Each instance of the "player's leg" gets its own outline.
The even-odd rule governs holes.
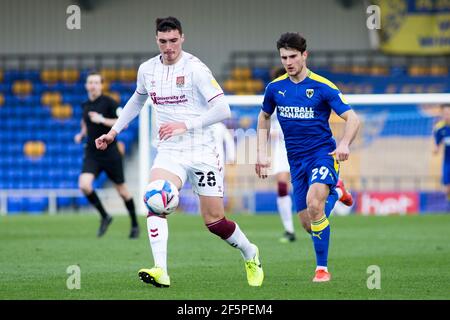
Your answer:
[[[289,182],[290,176],[289,172],[280,172],[276,174],[277,186],[277,206],[283,226],[285,230],[285,235],[279,240],[282,242],[289,242],[295,241],[296,237],[295,236],[293,220],[292,215],[292,200],[289,194]]]
[[[100,166],[97,160],[85,153],[83,164],[82,172],[79,177],[78,182],[79,188],[86,197],[91,204],[96,208],[99,213],[101,217],[100,227],[97,232],[97,236],[102,237],[107,230],[108,227],[111,223],[113,218],[107,213],[93,187],[93,183],[96,177],[100,172]]]
[[[123,184],[115,184],[115,187],[117,191],[123,200],[128,212],[131,222],[131,228],[129,236],[130,239],[137,239],[139,236],[139,225],[137,219],[135,206],[134,201],[131,194],[128,189],[126,183],[121,183]]]
[[[279,241],[283,242],[295,241],[295,237],[292,213],[292,200],[289,191],[290,169],[285,146],[284,140],[280,139],[277,139],[274,145],[273,154],[273,172],[276,176],[277,184],[277,207],[285,232],[283,236]]]
[[[330,227],[327,215],[334,205],[338,198],[335,188],[338,177],[339,166],[335,160],[329,156],[313,159],[307,167],[309,189],[306,197],[308,214],[311,221],[311,231],[312,239],[316,255],[316,274],[313,280],[315,282],[329,281],[332,277],[328,272],[328,252],[330,237]]]
[[[240,251],[245,261],[245,265],[247,273],[247,279],[250,286],[261,286],[264,278],[264,274],[259,257],[259,252],[258,247],[250,242],[243,231],[240,228],[238,224],[233,221],[226,218],[224,214],[223,198],[216,196],[205,196],[199,195],[200,201],[201,213],[206,226],[210,232],[218,236],[230,245]]]
[[[188,173],[188,177],[195,193],[199,195],[201,213],[205,224],[209,231],[223,239],[226,242],[240,251],[245,261],[245,265],[247,273],[247,279],[250,286],[261,286],[264,278],[264,274],[259,259],[259,252],[257,247],[250,242],[237,223],[226,218],[224,213],[223,192],[223,172],[215,157],[212,157],[211,161],[207,161],[208,157],[204,156],[205,162],[194,162],[189,169]]]
[[[308,214],[311,221],[311,234],[316,256],[316,275],[313,281],[318,282],[329,281],[331,277],[328,271],[328,254],[330,235],[330,227],[328,219],[325,213],[325,202],[329,194],[329,188],[327,185],[319,183],[315,183],[310,186],[307,196]]]
[[[121,154],[118,152],[115,157],[111,157],[103,164],[102,168],[106,173],[109,178],[114,184],[117,191],[123,200],[128,212],[131,222],[131,228],[129,236],[130,239],[138,238],[139,234],[139,228],[137,220],[135,207],[134,202],[132,196],[127,187],[125,183],[124,172],[122,158]]]
[[[143,269],[139,270],[139,276],[143,282],[154,284],[152,285],[159,287],[170,287],[170,278],[168,274],[167,261],[168,224],[165,216],[156,215],[150,212],[147,214],[147,228],[149,240],[154,262],[154,267],[150,269]],[[167,155],[159,153],[155,159],[150,174],[150,182],[161,179],[170,181],[179,189],[181,189],[186,179],[186,174],[183,167],[173,159]]]

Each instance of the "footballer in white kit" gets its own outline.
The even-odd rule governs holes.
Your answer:
[[[226,243],[239,250],[243,258],[249,286],[261,286],[264,278],[264,274],[259,258],[258,246],[250,242],[237,223],[225,217],[223,199],[223,165],[218,154],[212,126],[230,117],[231,112],[222,90],[207,67],[196,57],[182,50],[184,36],[180,22],[175,17],[156,18],[156,41],[160,51],[159,55],[141,64],[138,71],[136,91],[126,104],[117,121],[108,133],[96,139],[96,147],[101,150],[105,150],[127,124],[137,116],[148,98],[152,100],[158,133],[157,154],[150,172],[150,182],[162,179],[172,182],[179,190],[188,179],[199,197],[201,215],[208,230],[223,239]],[[147,228],[155,267],[139,270],[138,275],[143,282],[159,287],[170,287],[170,279],[167,266],[168,221],[165,215],[159,215],[150,211],[147,217]]]
[[[164,123],[175,122],[186,122],[188,127],[194,128],[181,135],[176,135],[164,140],[157,138],[157,146],[158,152],[154,161],[152,168],[161,168],[171,172],[178,176],[184,184],[188,179],[196,194],[210,196],[223,196],[223,164],[215,147],[216,143],[213,128],[209,126],[204,128],[196,126],[195,120],[209,109],[209,105],[213,100],[223,96],[223,92],[219,85],[206,65],[193,55],[183,51],[180,60],[173,65],[164,65],[161,61],[159,55],[142,64],[139,68],[136,93],[150,96],[156,117],[155,121],[157,129]]]

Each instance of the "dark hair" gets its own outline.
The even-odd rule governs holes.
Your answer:
[[[176,18],[171,16],[164,18],[157,18],[156,21],[156,34],[159,32],[167,32],[173,30],[178,30],[181,35],[182,33],[182,29],[180,21]]]
[[[102,84],[103,82],[103,77],[99,71],[94,70],[92,71],[91,71],[87,74],[86,79],[87,80],[89,76],[93,76],[97,75],[100,76],[101,82]]]
[[[301,52],[302,53],[306,51],[306,40],[303,36],[298,33],[291,33],[290,32],[282,34],[277,42],[277,49],[280,50],[280,48],[291,49],[295,49]]]
[[[441,109],[448,108],[446,107],[450,108],[450,104],[448,103],[443,104],[441,105]]]

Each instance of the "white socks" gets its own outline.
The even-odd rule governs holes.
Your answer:
[[[255,246],[251,244],[246,236],[241,230],[236,222],[234,222],[236,226],[235,230],[229,238],[225,239],[226,242],[232,246],[239,249],[240,250],[242,255],[245,260],[249,260],[253,258],[256,254],[256,250]]]
[[[290,195],[288,195],[281,197],[277,197],[277,205],[283,225],[285,230],[290,233],[294,233],[294,228],[292,214],[292,201]]]
[[[154,216],[147,217],[147,229],[153,256],[155,265],[163,269],[167,274],[167,252],[168,230],[168,226],[167,219],[152,215]]]

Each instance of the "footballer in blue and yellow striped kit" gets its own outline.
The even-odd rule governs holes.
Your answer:
[[[283,65],[287,73],[271,82],[266,88],[262,108],[258,120],[258,134],[267,128],[266,122],[275,111],[284,135],[294,194],[295,205],[305,229],[310,232],[316,254],[317,267],[314,282],[330,281],[331,277],[328,271],[328,252],[330,237],[330,226],[328,217],[335,203],[339,198],[335,188],[339,177],[339,161],[347,161],[349,154],[349,145],[354,138],[359,127],[359,122],[358,118],[335,85],[327,79],[307,69],[306,64],[306,40],[297,33],[284,33],[278,41],[277,45]],[[347,122],[343,138],[337,147],[329,125],[329,119],[332,109]],[[266,164],[258,160],[256,170],[259,176],[263,178]],[[262,152],[262,148],[258,149],[258,159],[264,159]]]

